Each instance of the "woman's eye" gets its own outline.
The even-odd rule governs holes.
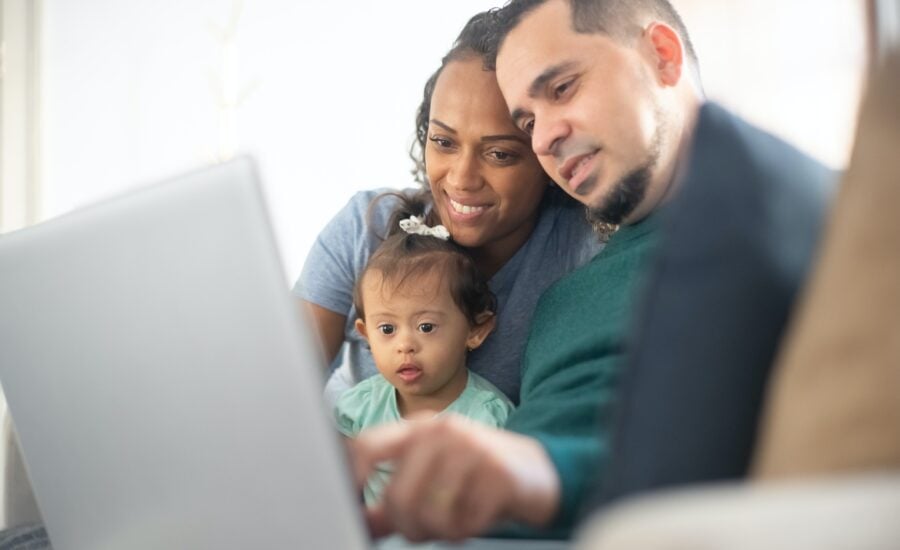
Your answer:
[[[420,332],[427,333],[432,333],[435,327],[433,324],[429,323],[423,323],[419,325],[419,328]]]
[[[515,154],[505,151],[498,150],[494,150],[487,153],[495,160],[501,162],[508,162],[513,160],[517,157]]]
[[[452,142],[445,138],[438,136],[432,136],[428,139],[433,142],[437,147],[442,148],[448,148],[452,147]]]
[[[393,334],[395,329],[393,325],[385,324],[384,325],[380,325],[379,324],[378,329],[382,334],[389,335]]]

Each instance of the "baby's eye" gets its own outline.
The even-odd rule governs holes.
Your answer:
[[[382,334],[389,335],[393,334],[395,329],[393,325],[387,324],[383,324],[378,326],[378,329]]]
[[[420,324],[418,328],[419,328],[420,332],[425,333],[432,333],[435,328],[434,324],[430,323],[424,323]]]

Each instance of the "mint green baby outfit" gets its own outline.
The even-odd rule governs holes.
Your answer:
[[[404,421],[398,410],[395,389],[383,376],[377,375],[366,379],[342,394],[335,407],[335,417],[339,431],[346,436],[354,437],[364,429],[387,423]],[[503,427],[514,406],[510,400],[496,387],[481,376],[469,371],[466,386],[460,396],[437,416],[453,413],[492,427]],[[370,477],[364,490],[365,503],[372,504],[378,500],[389,479],[392,469],[390,463],[382,463]]]

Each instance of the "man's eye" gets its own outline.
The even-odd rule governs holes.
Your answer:
[[[419,328],[420,332],[427,333],[432,333],[435,328],[434,324],[428,323],[423,323],[418,326],[420,327]]]
[[[534,119],[530,119],[523,123],[522,128],[523,131],[530,136],[533,134],[534,124]]]
[[[569,92],[573,85],[575,79],[570,79],[558,85],[553,89],[552,94],[554,99],[558,100],[562,97],[568,92]]]
[[[378,329],[382,334],[389,335],[393,334],[395,329],[393,325],[385,324],[384,325],[380,325],[379,324]]]

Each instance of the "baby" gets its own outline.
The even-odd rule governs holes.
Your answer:
[[[455,413],[495,427],[503,426],[513,406],[507,397],[489,382],[466,368],[466,354],[481,345],[495,325],[495,297],[467,252],[451,241],[444,226],[427,227],[421,216],[409,215],[416,205],[405,204],[393,216],[387,238],[371,257],[355,288],[354,303],[358,316],[356,328],[369,344],[379,374],[361,382],[341,396],[334,409],[339,429],[346,436],[353,437],[366,428],[385,423],[401,421],[411,415]],[[369,479],[364,495],[368,504],[377,500],[390,474],[390,467],[386,464]]]

